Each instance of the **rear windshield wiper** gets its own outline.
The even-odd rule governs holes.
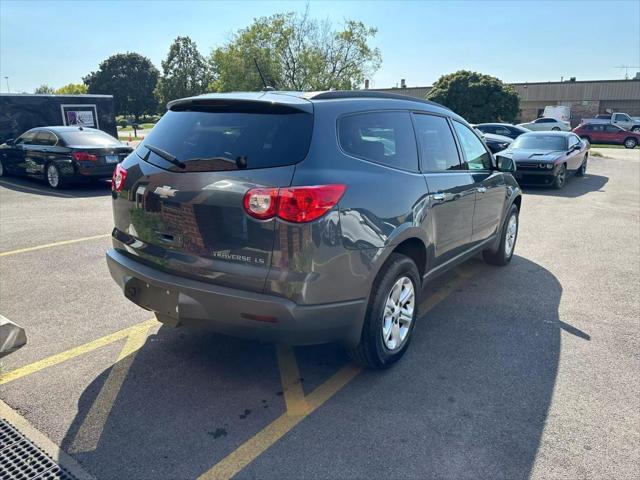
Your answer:
[[[186,167],[185,163],[179,160],[174,156],[164,150],[154,146],[147,144],[143,145],[150,151],[156,154],[165,160],[183,169]],[[148,158],[148,153],[144,160],[146,161]]]

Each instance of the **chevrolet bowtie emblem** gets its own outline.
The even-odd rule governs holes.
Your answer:
[[[179,191],[174,189],[169,186],[160,186],[162,187],[157,187],[154,191],[155,194],[162,198],[166,198],[172,197],[176,196],[174,195]]]

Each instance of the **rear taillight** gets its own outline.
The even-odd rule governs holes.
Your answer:
[[[309,222],[319,218],[335,206],[344,193],[346,186],[339,184],[281,188],[259,188],[249,190],[244,197],[244,209],[252,217],[265,220],[277,216],[282,219],[290,222],[299,223]]]
[[[75,160],[80,161],[97,161],[98,157],[95,155],[91,154],[87,152],[80,151],[78,152],[73,152],[71,157]]]
[[[113,172],[112,178],[112,182],[111,186],[113,191],[117,192],[121,191],[124,185],[126,179],[127,171],[120,165],[122,164],[117,164]]]

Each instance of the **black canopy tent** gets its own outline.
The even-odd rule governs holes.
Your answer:
[[[46,126],[76,125],[100,129],[117,138],[117,132],[114,112],[113,95],[47,95],[25,94],[10,94],[2,93],[0,97],[0,144],[8,139],[17,137],[25,131],[35,127]]]

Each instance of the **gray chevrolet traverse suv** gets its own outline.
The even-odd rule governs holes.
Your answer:
[[[203,324],[220,333],[292,344],[341,342],[358,362],[373,368],[385,368],[397,361],[407,350],[416,321],[422,286],[456,264],[481,251],[489,264],[506,265],[511,260],[517,236],[521,191],[510,172],[516,167],[510,159],[500,157],[497,163],[477,133],[460,116],[433,102],[368,91],[299,93],[273,92],[210,94],[169,102],[166,114],[133,153],[117,166],[112,182],[114,220],[113,247],[106,252],[110,272],[129,300],[155,313],[159,321],[173,326]]]

